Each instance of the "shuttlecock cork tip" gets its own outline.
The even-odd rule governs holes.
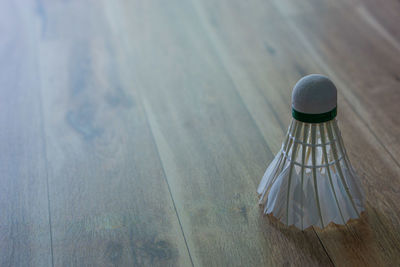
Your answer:
[[[294,118],[304,122],[316,123],[331,120],[336,116],[337,96],[337,90],[334,84],[328,77],[318,74],[311,74],[300,79],[293,88],[292,99],[292,113]]]

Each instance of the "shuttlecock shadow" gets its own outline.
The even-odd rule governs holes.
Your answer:
[[[340,254],[341,259],[348,261],[351,266],[353,266],[368,262],[372,266],[380,266],[385,262],[382,258],[382,249],[387,246],[386,241],[382,236],[388,236],[392,235],[391,231],[400,231],[400,226],[394,226],[383,212],[381,213],[374,209],[368,207],[366,212],[362,212],[360,218],[350,220],[344,225],[339,225],[331,223],[323,229],[314,226],[301,230],[293,226],[287,226],[271,215],[261,215],[267,224],[280,232],[288,240],[294,244],[298,249],[307,254],[311,255],[308,250],[310,250],[309,246],[304,246],[304,242],[299,242],[302,236],[311,241],[310,237],[316,234],[319,240],[330,257]],[[384,220],[384,225],[381,224]]]
[[[303,257],[307,258],[309,262],[313,262],[319,265],[324,265],[324,263],[329,263],[329,259],[325,258],[325,262],[321,257],[321,255],[326,254],[322,248],[311,227],[303,231],[299,229],[294,226],[287,226],[271,215],[260,214],[261,226],[262,226],[265,239],[270,240],[271,236],[271,233],[273,233],[275,239],[283,241],[289,252],[292,250],[295,255],[303,255]],[[294,262],[287,262],[288,265],[297,264]],[[280,238],[279,235],[283,235]]]

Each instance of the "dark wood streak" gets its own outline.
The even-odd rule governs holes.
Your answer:
[[[135,265],[140,266],[154,266],[155,263],[160,264],[166,266],[172,265],[174,261],[173,259],[177,257],[177,249],[171,246],[169,242],[165,240],[158,240],[154,237],[148,237],[145,239],[138,239],[133,236],[131,238],[131,247],[132,255],[134,259]]]
[[[35,8],[36,12],[36,13],[39,17],[41,21],[41,36],[42,38],[45,37],[47,26],[47,16],[44,5],[43,4],[42,0],[36,0]]]
[[[126,64],[114,33],[110,31],[100,2],[91,2],[90,12],[81,12],[88,8],[89,2],[84,1],[54,2],[49,1],[44,4],[48,17],[49,31],[48,38],[38,43],[46,135],[48,142],[47,149],[49,169],[49,183],[53,228],[54,264],[64,266],[129,266],[142,265],[161,266],[190,265],[190,261],[155,147],[145,120],[143,108],[137,101],[137,96],[131,77],[124,72]],[[68,24],[79,25],[80,32],[72,32]]]
[[[127,93],[125,88],[121,85],[120,75],[117,70],[118,70],[118,63],[115,58],[116,56],[113,48],[111,44],[107,41],[107,51],[110,55],[107,66],[108,78],[111,87],[110,90],[112,92],[107,92],[104,97],[106,102],[113,107],[117,107],[130,108],[135,105],[134,99]]]
[[[188,243],[194,265],[209,266],[231,266],[280,264],[285,259],[294,257],[305,264],[329,264],[329,260],[319,244],[312,241],[316,238],[315,233],[306,233],[295,236],[289,241],[279,234],[279,230],[267,226],[259,215],[259,209],[254,191],[259,178],[264,170],[265,161],[273,157],[236,91],[231,79],[224,70],[200,23],[196,14],[189,3],[170,2],[168,6],[161,8],[157,3],[147,2],[142,5],[133,2],[125,12],[136,12],[135,19],[143,22],[144,27],[138,23],[124,22],[118,25],[118,30],[124,33],[131,52],[129,62],[142,62],[142,65],[130,65],[137,70],[135,78],[140,89],[145,108],[165,170]],[[296,246],[303,247],[306,256],[298,258]],[[286,258],[274,256],[285,248],[289,252]],[[140,42],[134,42],[131,37],[140,35]],[[271,242],[275,238],[280,242]],[[186,21],[184,25],[177,22]]]
[[[109,241],[106,247],[105,255],[107,259],[108,260],[115,266],[120,266],[123,254],[123,245],[117,242],[111,241]]]
[[[396,266],[400,264],[400,210],[398,206],[400,191],[400,121],[398,116],[400,31],[399,2],[395,0],[379,3],[369,0],[269,0],[111,1],[69,0],[0,1],[0,202],[0,266],[331,266]],[[339,122],[351,161],[361,177],[366,194],[366,211],[358,221],[350,221],[348,225],[302,231],[283,225],[271,216],[263,216],[254,191],[274,153],[279,150],[289,122],[291,89],[300,77],[310,73],[321,73],[330,76],[339,88]]]
[[[94,125],[94,118],[96,110],[96,107],[87,103],[83,103],[75,110],[71,110],[67,112],[66,116],[66,120],[71,127],[86,139],[90,140],[101,135],[104,129],[99,128]]]
[[[92,63],[93,64],[91,52],[89,45],[90,45],[89,41],[81,41],[71,46],[70,56],[68,66],[69,83],[71,95],[71,97],[78,96],[78,97],[85,93],[85,90],[89,90],[91,91],[95,90],[94,86],[95,82],[93,75]]]
[[[373,215],[386,219],[379,223],[374,219],[369,218],[369,223],[364,222],[368,219],[364,216],[360,223],[342,227],[336,227],[322,231],[317,229],[316,232],[333,263],[339,265],[348,264],[352,265],[365,264],[369,265],[396,264],[399,259],[396,255],[397,247],[389,244],[398,242],[398,235],[397,224],[389,223],[388,218],[398,222],[396,212],[390,212],[394,205],[387,204],[381,213]],[[344,101],[340,91],[339,99],[340,107],[339,122],[344,124],[345,139],[349,149],[351,156],[356,159],[354,164],[358,170],[365,170],[362,177],[368,193],[373,195],[369,204],[373,207],[377,205],[376,198],[380,198],[381,204],[389,203],[398,198],[390,191],[376,192],[376,188],[394,187],[397,193],[399,185],[392,182],[397,181],[399,170],[391,157],[381,145],[379,137],[370,132],[362,120],[356,106],[356,114],[349,106],[351,102],[347,100],[349,93],[344,94],[346,98]],[[315,58],[321,51],[312,51],[305,49],[306,43],[300,42],[290,33],[295,29],[283,21],[266,28],[265,17],[255,15],[248,18],[245,24],[232,26],[228,16],[221,16],[221,25],[225,25],[217,34],[223,42],[215,44],[229,48],[230,55],[239,55],[235,52],[246,46],[253,51],[263,50],[263,37],[281,44],[280,48],[292,54],[282,57],[280,61],[287,61],[285,68],[300,66],[301,72],[310,73],[322,73],[329,71],[329,75],[336,74]],[[274,62],[272,57],[267,57],[252,61],[243,56],[235,56],[237,64],[243,64],[242,70],[255,79],[255,84],[259,80],[263,81],[263,76],[254,75],[258,69],[266,69],[273,62],[278,69],[280,62]],[[290,105],[288,101],[280,105],[274,91],[267,85],[260,95],[274,100],[273,104],[275,109],[284,113]],[[289,97],[291,87],[298,78],[293,71],[286,70],[291,79],[281,86],[281,91]],[[268,84],[276,88],[279,80],[284,81],[284,72],[278,73],[272,72],[266,74]],[[253,31],[261,33],[260,42],[246,42]],[[300,25],[303,18],[310,18],[299,11],[295,18],[295,25]],[[308,36],[308,40],[313,44],[318,42],[318,31],[313,31],[314,36]],[[238,21],[241,21],[240,16],[246,16],[233,9],[228,9]],[[245,36],[242,42],[234,42],[229,39],[238,36]],[[287,2],[282,8],[294,7],[298,2]],[[254,5],[253,13],[261,13],[266,12]],[[209,11],[219,12],[211,3]],[[340,90],[350,90],[341,84]],[[259,110],[253,109],[252,115],[258,114]],[[337,69],[347,62],[342,60]],[[253,90],[252,94],[259,94],[259,90]],[[296,48],[290,45],[297,42]],[[338,38],[339,42],[347,38]],[[252,102],[245,102],[249,107]],[[313,27],[319,23],[315,21]],[[328,63],[334,61],[327,59]],[[226,5],[224,10],[230,7]],[[334,11],[330,10],[330,15]],[[341,29],[341,34],[345,31]],[[375,169],[379,166],[379,170]]]

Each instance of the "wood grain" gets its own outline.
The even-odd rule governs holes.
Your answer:
[[[208,14],[225,12],[234,16],[220,16],[217,20],[213,19],[213,26],[209,28],[216,32],[216,46],[224,47],[233,58],[229,63],[236,63],[243,76],[253,81],[254,86],[247,88],[239,87],[243,94],[253,95],[253,99],[275,99],[271,104],[278,114],[285,113],[284,108],[289,106],[290,88],[300,76],[310,73],[320,72],[326,73],[325,65],[320,66],[314,56],[315,51],[309,51],[300,42],[295,49],[292,44],[296,41],[292,33],[293,27],[283,24],[276,19],[267,26],[263,19],[267,17],[264,10],[259,10],[257,4],[250,12],[253,16],[242,16],[238,10],[230,7],[231,1],[229,4],[217,6],[212,4],[207,8]],[[395,207],[391,206],[377,212],[376,205],[372,201],[369,213],[369,224],[364,222],[346,227],[336,227],[332,230],[317,231],[318,234],[329,254],[335,264],[353,266],[361,263],[373,266],[386,264],[395,264],[399,262],[398,252],[398,246],[389,245],[394,238],[398,244],[397,227],[388,221],[387,218],[393,218],[397,212]],[[344,132],[353,133],[347,138],[352,156],[358,159],[355,165],[363,164],[360,170],[363,181],[368,188],[367,193],[374,194],[373,199],[380,199],[382,203],[396,201],[397,195],[392,193],[388,193],[376,195],[373,189],[384,184],[391,186],[393,179],[398,180],[399,169],[396,162],[381,144],[369,127],[363,123],[364,119],[349,106],[349,100],[340,95],[341,111],[339,115],[344,125]],[[258,117],[261,112],[250,100],[244,97],[246,103],[256,121],[260,125],[264,124],[265,118],[258,122]],[[245,46],[259,55],[255,61],[251,57],[239,53]],[[250,37],[255,32],[262,33],[256,42]],[[387,233],[377,233],[386,231],[385,228],[397,234],[389,238]],[[284,88],[280,90],[284,97],[277,97],[277,92],[273,87]],[[244,36],[243,40],[233,42],[233,36]],[[292,80],[286,78],[290,73],[294,74]],[[275,66],[276,71],[267,69],[271,65]],[[257,74],[259,70],[265,70],[262,75]],[[282,64],[286,69],[279,69]],[[330,74],[334,73],[329,68]],[[263,83],[268,85],[263,88]],[[375,177],[381,177],[378,181]],[[394,192],[398,190],[396,185]],[[381,256],[387,253],[387,257]],[[359,132],[363,133],[361,138]],[[342,117],[342,113],[347,115]],[[351,150],[355,146],[355,151]],[[224,51],[223,47],[220,51]]]
[[[303,15],[293,19],[298,31],[306,40],[314,40],[310,43],[321,62],[331,62],[326,68],[328,72],[333,73],[342,85],[343,92],[356,111],[381,142],[393,157],[395,160],[400,154],[399,141],[400,132],[398,126],[400,122],[397,115],[398,108],[396,104],[400,98],[400,93],[397,89],[400,83],[398,72],[400,64],[399,58],[395,56],[400,50],[390,42],[381,37],[376,28],[365,22],[363,15],[355,9],[347,8],[341,8],[320,12],[312,18]],[[353,25],[350,29],[346,25]]]
[[[51,239],[48,206],[47,176],[41,113],[40,85],[37,77],[35,45],[27,25],[26,13],[16,3],[9,1],[0,1],[0,30],[1,34],[0,47],[0,123],[1,127],[0,134],[0,266],[51,266]]]
[[[161,8],[155,4],[131,4],[125,12],[132,15],[133,21],[126,20],[116,28],[126,33],[123,41],[131,52],[130,62],[141,62],[140,66],[133,64],[136,68],[135,76],[140,88],[146,111],[168,179],[170,183],[192,256],[195,265],[212,266],[281,265],[296,261],[305,265],[327,265],[331,264],[314,232],[288,232],[281,236],[281,226],[274,223],[269,224],[260,214],[254,190],[265,167],[265,162],[271,159],[272,155],[249,113],[236,91],[230,76],[223,69],[199,21],[193,14],[193,6],[170,1],[168,6]],[[179,21],[186,21],[185,25],[180,26]],[[114,16],[120,14],[121,10],[116,10]],[[171,16],[177,19],[170,22]],[[282,258],[281,250],[286,252]]]
[[[400,68],[399,3],[393,0],[380,3],[368,0],[337,1],[319,0],[248,0],[133,1],[79,0],[65,1],[29,0],[15,3],[0,1],[0,93],[0,266],[11,266],[381,266],[396,266],[400,264],[400,171],[399,72]],[[331,77],[339,89],[339,123],[350,158],[361,178],[366,194],[366,210],[361,219],[344,226],[332,225],[326,229],[313,228],[303,231],[284,226],[273,218],[262,216],[255,190],[266,167],[280,147],[290,120],[291,89],[299,78],[310,73],[322,73]]]
[[[47,26],[38,43],[39,65],[41,76],[49,173],[49,185],[53,231],[54,266],[190,266],[191,262],[160,162],[141,104],[137,97],[137,87],[130,78],[121,71],[125,66],[123,59],[117,50],[113,35],[107,28],[100,4],[92,2],[90,12],[85,12],[89,2],[73,1],[67,3],[43,2]],[[75,27],[80,29],[76,32],[70,31],[67,36],[60,34]]]

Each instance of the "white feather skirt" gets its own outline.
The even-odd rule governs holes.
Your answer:
[[[264,208],[264,213],[271,214],[287,225],[294,225],[302,230],[312,226],[318,226],[323,228],[331,222],[338,224],[345,224],[349,219],[358,218],[363,210],[364,196],[359,179],[351,165],[345,150],[336,119],[327,122],[315,124],[301,122],[293,119],[282,147],[267,169],[260,183],[257,191],[260,196],[260,203]]]

